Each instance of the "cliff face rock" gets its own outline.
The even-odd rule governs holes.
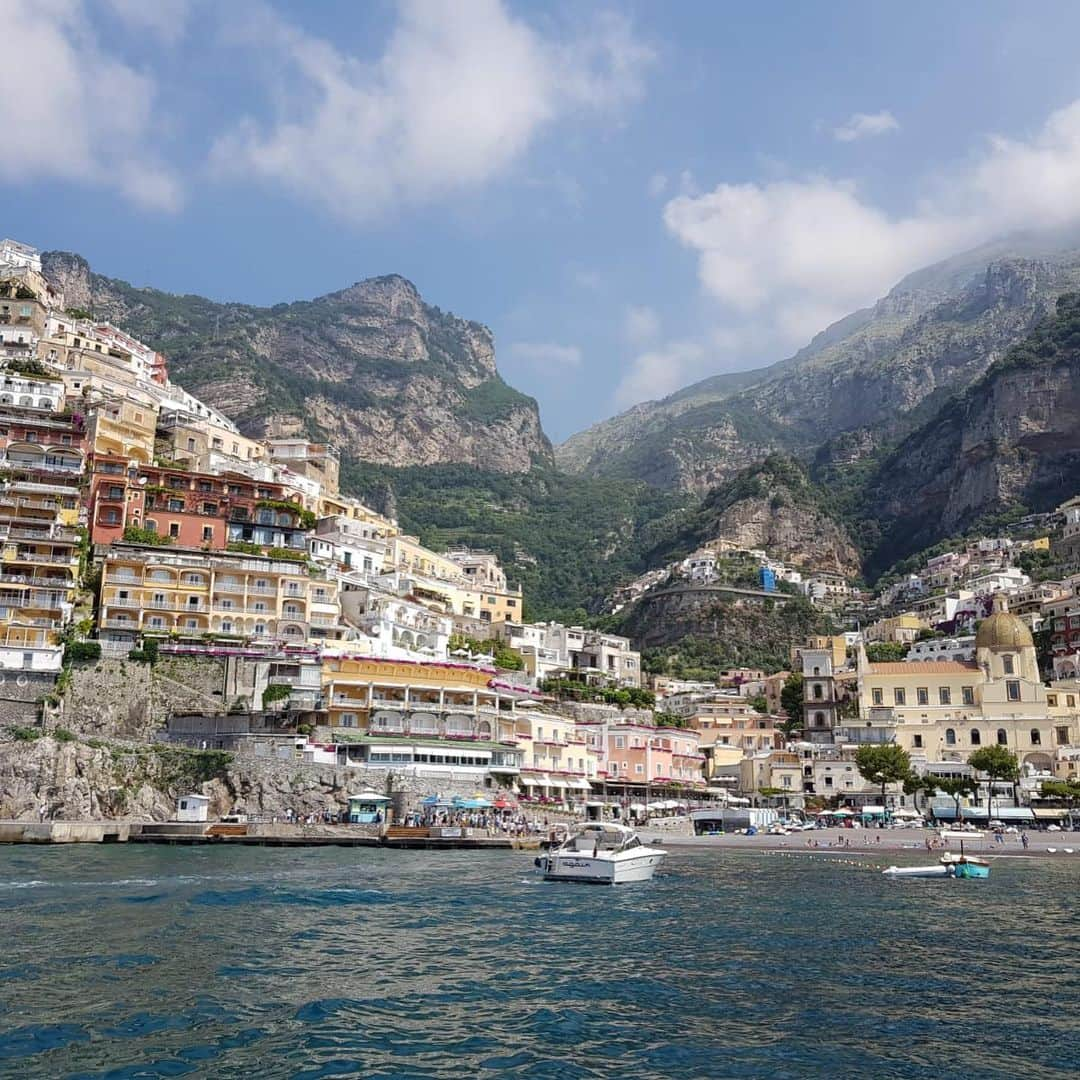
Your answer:
[[[711,541],[724,540],[740,548],[764,549],[772,556],[800,568],[832,571],[855,577],[859,573],[860,554],[844,525],[832,514],[827,504],[828,493],[814,486],[802,464],[793,459],[775,454],[715,488],[672,536],[650,554],[649,564],[684,555]]]
[[[717,516],[714,527],[715,538],[727,540],[741,548],[766,550],[770,555],[793,566],[857,576],[860,569],[859,554],[843,526],[832,520],[815,508],[775,504],[775,499],[753,498],[743,500],[724,510]]]
[[[555,451],[561,467],[590,475],[616,475],[702,492],[777,450],[809,457],[822,443],[854,431],[871,432],[878,446],[904,436],[928,418],[945,399],[969,386],[1052,310],[1057,296],[1080,286],[1080,250],[1054,250],[1035,256],[1031,245],[1017,244],[1012,248],[996,244],[909,276],[873,307],[838,322],[791,359],[760,371],[711,378],[656,403],[646,403],[573,437]]]
[[[46,274],[65,291],[65,302],[116,323],[166,354],[174,380],[235,419],[246,433],[258,436],[300,430],[333,441],[343,452],[366,461],[396,466],[462,463],[504,472],[526,472],[534,460],[549,461],[552,449],[542,431],[535,401],[505,385],[497,372],[493,336],[487,327],[443,312],[425,302],[412,284],[397,274],[363,281],[324,297],[266,308],[168,294],[95,274],[83,258],[69,253],[49,252],[42,257]]]
[[[881,522],[885,538],[871,557],[871,568],[884,568],[894,560],[971,526],[980,516],[1020,506],[1043,511],[1077,492],[1080,461],[1080,296],[1073,294],[1059,299],[1056,316],[1013,350],[965,393],[952,399],[883,461],[868,487],[867,513]]]

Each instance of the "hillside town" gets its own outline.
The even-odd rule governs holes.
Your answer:
[[[154,665],[161,657],[211,661],[225,672],[216,708],[174,710],[155,738],[174,745],[361,770],[368,785],[409,777],[411,793],[476,794],[549,813],[649,813],[698,806],[771,808],[779,813],[846,812],[873,820],[964,817],[1031,822],[1065,818],[1069,806],[1053,799],[1054,784],[1076,782],[1080,739],[1080,499],[1017,523],[1010,535],[982,538],[928,558],[922,568],[890,581],[876,594],[832,571],[792,565],[760,549],[739,549],[722,538],[623,587],[612,600],[614,611],[659,588],[719,589],[748,606],[799,593],[831,615],[836,632],[792,643],[788,670],[726,670],[707,682],[648,675],[630,639],[582,625],[527,622],[524,597],[490,551],[430,549],[401,529],[390,507],[372,507],[340,490],[336,448],[298,432],[256,439],[170,380],[166,357],[110,323],[71,307],[43,274],[39,253],[22,242],[0,241],[0,447],[4,525],[0,658],[4,721],[65,732],[71,668],[113,660]],[[861,748],[901,746],[910,760],[909,775],[886,784],[858,764]],[[986,776],[968,758],[988,745],[1005,748],[1016,761],[1016,775]]]

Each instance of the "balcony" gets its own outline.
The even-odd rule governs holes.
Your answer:
[[[138,625],[137,621],[132,619],[110,618],[103,618],[101,622],[102,627],[116,629],[128,630],[133,632],[138,630]]]

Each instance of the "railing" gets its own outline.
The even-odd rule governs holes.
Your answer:
[[[101,620],[101,625],[108,628],[124,629],[133,631],[138,630],[138,621],[129,619],[105,618]]]

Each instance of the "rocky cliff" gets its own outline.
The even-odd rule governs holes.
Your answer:
[[[245,432],[256,436],[304,432],[333,442],[345,453],[362,460],[391,465],[470,464],[502,472],[523,472],[552,455],[534,401],[505,384],[497,372],[493,336],[486,326],[450,315],[425,302],[411,283],[395,275],[366,280],[324,297],[265,308],[169,294],[93,273],[84,258],[65,252],[48,252],[42,257],[46,274],[64,290],[66,303],[118,324],[167,355],[174,380],[235,419]]]
[[[998,362],[966,392],[951,399],[882,461],[866,485],[865,513],[876,520],[883,537],[870,556],[871,569],[882,569],[897,559],[964,530],[984,515],[1019,508],[1045,510],[1080,490],[1080,295],[1068,294],[1057,301],[1056,314]]]
[[[715,488],[663,543],[651,552],[648,562],[655,563],[669,557],[679,557],[710,541],[724,540],[740,548],[762,549],[795,567],[838,572],[850,577],[860,574],[860,553],[842,520],[831,509],[828,492],[812,483],[805,468],[797,460],[774,454]]]
[[[878,447],[905,436],[952,394],[970,385],[1052,310],[1056,296],[1080,285],[1080,250],[1041,250],[1038,243],[989,246],[909,276],[871,309],[857,312],[829,329],[789,360],[759,371],[707,380],[659,402],[644,404],[568,440],[556,452],[561,467],[586,474],[626,476],[702,492],[778,450],[809,457],[823,442],[854,432],[868,432]]]

